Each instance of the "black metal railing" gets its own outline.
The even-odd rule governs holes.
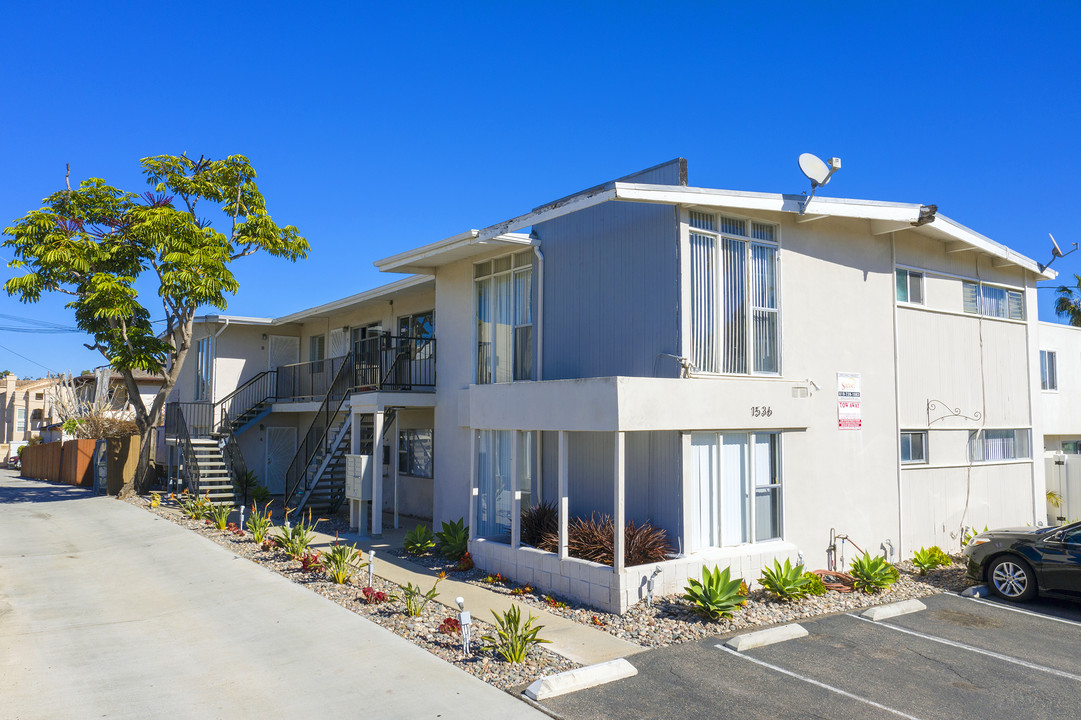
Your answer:
[[[276,371],[274,396],[278,401],[295,402],[320,400],[326,395],[345,361],[346,357],[336,357],[323,360],[279,366]]]
[[[327,454],[334,450],[334,431],[344,414],[343,407],[353,388],[354,377],[353,368],[353,356],[351,352],[342,360],[319,409],[285,474],[285,488],[284,503],[287,508],[298,493],[308,490],[308,480],[313,481],[318,479],[308,477],[313,465],[317,466]]]
[[[201,477],[197,458],[191,442],[191,438],[185,418],[185,414],[181,403],[174,403],[173,414],[173,419],[175,430],[175,435],[179,442],[183,464],[183,472],[189,492],[198,495]]]
[[[436,382],[436,339],[428,337],[381,335],[363,339],[354,344],[355,363],[354,384],[357,390],[408,391],[434,391]]]
[[[216,429],[214,405],[208,402],[174,402],[166,404],[165,423],[165,430],[167,438],[179,438],[181,433],[179,426],[183,423],[185,427],[183,432],[189,437],[202,438],[210,437]]]
[[[269,370],[260,373],[250,379],[231,393],[215,403],[215,419],[218,427],[222,428],[228,417],[235,421],[242,418],[253,409],[266,402],[275,398],[277,390],[277,370]]]
[[[247,472],[246,464],[234,433],[232,420],[227,412],[222,412],[221,435],[224,442],[222,449],[223,459],[229,467],[230,471],[237,486],[247,485],[244,481]],[[242,498],[240,502],[245,502],[247,498]]]

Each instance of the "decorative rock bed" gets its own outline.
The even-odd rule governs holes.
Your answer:
[[[540,590],[516,595],[520,586],[512,582],[485,582],[489,574],[477,568],[465,573],[453,572],[454,564],[434,554],[416,557],[399,550],[395,555],[436,571],[445,571],[449,577],[473,583],[495,592],[512,595],[525,604],[604,630],[618,637],[648,647],[658,647],[725,634],[749,628],[780,624],[946,592],[958,592],[975,583],[966,576],[963,566],[955,556],[953,566],[930,571],[926,576],[920,576],[910,561],[896,563],[901,578],[885,592],[870,595],[859,592],[845,593],[830,591],[821,596],[809,596],[796,601],[778,601],[761,588],[751,590],[746,604],[731,618],[714,621],[705,619],[696,613],[692,604],[678,595],[657,597],[652,606],[643,601],[634,606],[622,616],[597,610],[572,600],[550,595],[551,603]],[[749,582],[757,578],[745,578]]]

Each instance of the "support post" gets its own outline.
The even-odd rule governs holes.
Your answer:
[[[559,431],[558,441],[558,555],[560,560],[566,560],[569,556],[568,550],[569,476],[568,442],[569,436],[568,431]]]
[[[613,498],[614,536],[614,555],[613,568],[616,573],[620,572],[624,569],[625,561],[625,438],[625,432],[619,431],[614,434],[614,494]]]
[[[519,447],[522,436],[521,430],[512,430],[511,435],[511,495],[512,499],[511,516],[511,548],[516,549],[520,548],[521,491],[521,473]]]
[[[469,519],[469,538],[470,542],[474,541],[477,536],[476,526],[477,522],[477,516],[476,511],[478,490],[476,482],[477,476],[477,450],[476,446],[477,434],[477,430],[469,428],[470,437],[469,442],[469,449],[470,453],[469,462],[469,502],[467,511],[467,515]]]
[[[384,420],[384,412],[380,409],[373,413],[373,433],[371,513],[372,517],[371,526],[373,537],[382,537],[382,504],[383,486],[382,459],[383,451],[382,440]]]
[[[400,418],[398,413],[395,414],[393,432],[394,442],[391,452],[391,468],[393,484],[393,525],[395,529],[399,529],[399,495],[400,455],[401,439]]]

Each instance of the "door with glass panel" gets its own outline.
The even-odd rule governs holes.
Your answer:
[[[691,433],[691,490],[694,507],[688,523],[688,545],[695,549],[728,546],[779,538],[781,529],[780,437],[778,433],[701,433]]]

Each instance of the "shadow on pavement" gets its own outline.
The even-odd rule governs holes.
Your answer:
[[[0,487],[0,504],[23,503],[41,503],[87,499],[96,496],[91,489],[64,484],[18,477],[6,477]]]

